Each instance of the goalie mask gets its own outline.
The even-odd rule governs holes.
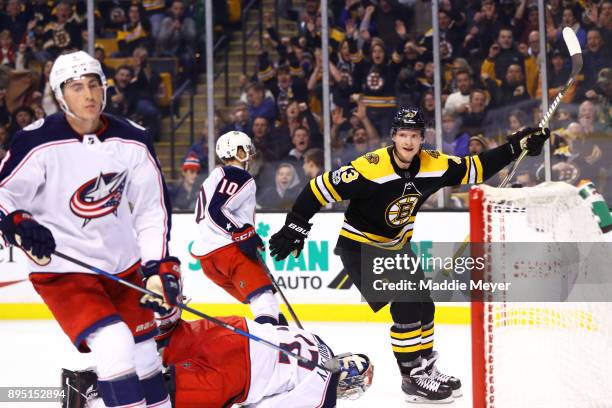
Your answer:
[[[76,116],[69,108],[63,96],[63,86],[67,81],[78,79],[91,74],[95,75],[99,78],[103,91],[102,103],[100,113],[104,110],[106,103],[106,99],[107,81],[99,61],[92,57],[87,53],[83,51],[78,51],[61,55],[54,61],[49,77],[49,82],[52,90],[62,110],[67,114],[75,118]]]
[[[243,132],[237,131],[230,131],[220,136],[216,144],[216,155],[222,160],[229,160],[234,159],[244,163],[248,162],[250,157],[255,154],[255,148],[249,136]],[[238,147],[242,147],[246,155],[243,159],[238,157]]]
[[[337,389],[337,397],[341,399],[349,399],[353,400],[359,398],[370,386],[372,382],[374,367],[367,356],[363,354],[355,354],[347,353],[335,357],[339,365],[339,381]]]

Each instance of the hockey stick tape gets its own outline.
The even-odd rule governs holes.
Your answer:
[[[581,48],[579,42],[575,33],[570,27],[565,27],[562,32],[563,37],[571,57],[581,52]]]

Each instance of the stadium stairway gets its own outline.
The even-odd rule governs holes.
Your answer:
[[[232,105],[240,96],[240,87],[239,80],[242,73],[242,31],[238,30],[229,33],[230,37],[229,48],[229,107],[225,103],[225,90],[224,75],[222,74],[214,81],[214,95],[215,107],[224,117],[228,116]],[[207,115],[206,94],[206,77],[203,73],[199,75],[194,100],[194,141],[200,140]],[[162,128],[160,141],[155,144],[155,148],[167,181],[171,181],[171,168],[170,117],[164,117],[162,121]],[[180,167],[184,156],[190,145],[190,132],[189,121],[185,121],[177,131],[175,137],[175,170],[176,178],[180,177]],[[257,54],[251,45],[256,36],[256,31],[247,43],[247,76],[251,76],[255,71]],[[279,18],[279,36],[292,36],[297,34],[297,27],[294,21]],[[258,11],[250,9],[247,21],[247,29],[250,30],[258,24],[259,18]],[[180,98],[180,106],[179,111],[182,115],[189,106],[189,95],[186,91]],[[264,12],[271,12],[274,17],[274,6],[275,0],[262,0]],[[224,63],[223,58],[215,58],[215,69],[221,69]],[[276,62],[276,53],[274,49],[268,48],[272,60]],[[294,5],[300,6],[303,1],[294,1]]]

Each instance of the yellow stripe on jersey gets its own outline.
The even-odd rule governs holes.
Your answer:
[[[413,230],[407,230],[402,236],[400,241],[396,244],[391,246],[387,246],[383,245],[385,243],[378,242],[371,239],[365,236],[356,234],[343,228],[340,231],[340,235],[352,240],[359,242],[368,244],[384,249],[394,250],[395,249],[401,249],[409,240],[413,234]],[[387,242],[391,242],[395,240],[391,240]]]
[[[310,187],[313,193],[322,206],[324,206],[328,204],[325,200],[317,187],[315,179],[313,177],[310,182]]]
[[[479,156],[472,156],[473,161],[475,165],[476,171],[476,183],[482,183],[483,181],[483,168]]]
[[[461,181],[461,184],[468,184],[469,182],[469,177],[470,171],[471,161],[469,157],[464,157],[464,159],[466,166],[466,171]]]
[[[336,202],[341,201],[343,201],[341,197],[333,186],[329,179],[330,178],[330,174],[331,173],[327,172],[322,175],[322,177],[325,186],[329,191],[333,197]]]

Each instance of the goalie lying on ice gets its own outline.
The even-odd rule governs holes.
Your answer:
[[[239,404],[255,408],[289,407],[296,408],[335,408],[337,398],[356,398],[366,391],[372,382],[373,366],[366,355],[359,354],[345,354],[334,357],[332,350],[317,335],[292,327],[261,324],[235,316],[218,318],[225,322],[308,358],[314,363],[322,364],[331,359],[336,358],[341,370],[333,375],[328,371],[302,363],[277,351],[229,330],[215,325],[207,320],[182,321],[177,309],[163,322],[160,328],[162,333],[157,339],[166,370],[165,381],[175,408],[211,408],[228,407]],[[63,406],[67,408],[104,407],[103,401],[97,397],[95,371],[89,370],[75,372],[64,369],[62,381],[66,395]]]

